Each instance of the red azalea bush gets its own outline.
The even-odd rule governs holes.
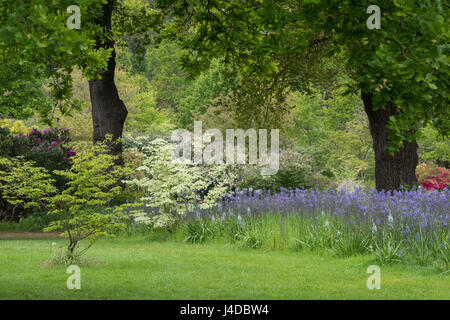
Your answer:
[[[443,168],[439,167],[427,166],[426,164],[422,164],[422,165],[418,167],[418,177],[420,184],[421,182],[421,187],[427,190],[444,190],[445,188],[450,189],[450,170]]]

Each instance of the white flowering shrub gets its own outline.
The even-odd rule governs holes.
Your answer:
[[[148,142],[147,146],[142,146],[142,138],[138,142],[145,157],[142,166],[136,170],[143,172],[142,177],[124,182],[130,185],[145,190],[147,195],[140,199],[141,204],[151,208],[151,215],[145,209],[135,215],[135,222],[147,224],[153,228],[170,228],[175,222],[180,220],[187,212],[194,212],[196,208],[207,209],[214,207],[219,199],[229,191],[234,184],[235,179],[234,168],[229,165],[199,165],[173,162],[171,157],[177,144],[158,138]]]

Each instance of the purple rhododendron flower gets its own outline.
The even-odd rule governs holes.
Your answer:
[[[68,150],[66,153],[68,157],[72,157],[76,155],[76,151],[72,150]]]

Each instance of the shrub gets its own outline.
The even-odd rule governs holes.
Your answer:
[[[154,228],[170,228],[174,223],[182,218],[186,212],[192,212],[197,206],[202,209],[212,208],[220,198],[230,190],[234,181],[234,175],[230,166],[224,165],[199,165],[183,163],[176,163],[172,161],[172,155],[176,145],[159,138],[150,142],[143,150],[146,156],[142,166],[138,170],[143,174],[143,178],[136,178],[125,182],[129,185],[144,189],[147,195],[139,200],[146,202],[147,206],[153,208],[151,216],[144,213],[140,214],[136,221],[145,223]]]
[[[0,127],[0,153],[4,157],[2,169],[9,173],[3,177],[3,188],[5,191],[0,194],[0,210],[4,212],[8,215],[8,219],[16,220],[41,206],[44,201],[40,201],[38,206],[37,201],[30,201],[34,194],[32,191],[28,197],[16,189],[17,197],[21,198],[23,203],[19,205],[18,200],[12,200],[12,194],[8,194],[7,189],[13,190],[17,188],[28,191],[28,188],[32,189],[35,182],[43,182],[39,179],[44,179],[51,178],[50,184],[56,187],[60,190],[64,190],[66,179],[63,177],[53,174],[53,170],[64,170],[69,168],[71,164],[71,159],[76,153],[66,146],[70,139],[68,130],[58,128],[39,130],[33,127],[28,134],[17,134],[11,135],[10,130],[6,127]],[[28,186],[18,186],[18,180],[13,179],[22,179]],[[41,173],[46,176],[40,176],[37,180],[33,180]],[[17,168],[22,164],[26,166],[23,169]],[[33,169],[28,166],[34,166],[37,169]],[[13,185],[5,186],[8,184],[17,184]],[[8,183],[7,178],[10,179]],[[49,190],[42,190],[45,192]]]
[[[32,160],[35,164],[37,166],[45,168],[52,176],[55,181],[55,185],[61,190],[64,188],[65,182],[64,178],[52,174],[53,170],[64,170],[69,168],[71,164],[70,158],[76,154],[76,152],[68,147],[70,136],[68,129],[63,129],[56,127],[49,129],[39,130],[35,128],[31,128],[30,133],[21,135],[17,134],[13,134],[13,146],[9,153],[5,153],[6,156],[15,157],[22,156],[27,160]]]
[[[41,131],[33,127],[28,134],[18,135],[19,134],[14,135],[15,148],[13,156],[18,156],[22,155],[35,161],[38,166],[44,167],[51,171],[57,169],[67,169],[70,163],[69,157],[74,155],[74,152],[67,147],[70,140],[70,135],[68,129],[63,129],[56,127],[50,129],[46,128]]]
[[[450,189],[450,170],[438,167],[437,167],[432,171],[434,171],[432,175],[426,176],[421,178],[419,181],[421,183],[421,187],[422,187],[427,190],[444,190],[445,188]]]
[[[56,193],[57,189],[53,185],[54,181],[46,170],[40,167],[36,167],[34,162],[30,161],[25,161],[22,156],[18,158],[0,158],[0,186],[1,200],[3,203],[3,208],[6,212],[2,218],[7,216],[9,221],[15,221],[33,209],[42,208],[48,200],[48,197]]]
[[[241,189],[247,189],[251,188],[255,190],[262,189],[270,189],[276,192],[280,190],[280,188],[311,188],[317,184],[326,185],[330,182],[329,178],[320,174],[314,175],[310,164],[311,160],[307,157],[297,152],[289,150],[284,150],[280,152],[280,164],[278,172],[276,174],[269,176],[262,176],[260,173],[260,168],[254,165],[246,165],[238,167],[239,179],[238,177],[237,187]]]
[[[65,171],[55,171],[56,174],[67,179],[67,188],[59,194],[49,199],[52,209],[49,213],[58,219],[50,224],[46,231],[61,231],[70,239],[67,248],[67,256],[69,261],[76,260],[82,254],[101,236],[108,235],[123,228],[125,217],[121,210],[105,206],[109,200],[121,192],[121,187],[116,184],[124,174],[126,170],[119,166],[113,166],[117,157],[108,154],[108,147],[112,142],[109,136],[104,143],[94,145],[88,150],[83,151],[73,157],[73,164],[71,168]],[[90,244],[83,250],[78,250],[78,244],[84,240],[89,240]]]
[[[29,130],[24,124],[21,120],[14,121],[9,119],[2,119],[4,120],[0,120],[0,127],[8,128],[11,133],[14,134],[26,134],[28,131]]]

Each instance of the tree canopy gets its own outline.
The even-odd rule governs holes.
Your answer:
[[[381,29],[368,29],[366,22],[370,15],[366,11],[368,5],[366,1],[349,1],[311,0],[305,1],[267,1],[263,0],[243,1],[169,1],[155,1],[162,12],[173,18],[166,28],[167,34],[178,40],[186,52],[183,61],[184,68],[194,75],[205,68],[213,58],[218,58],[235,73],[239,72],[247,81],[240,87],[251,87],[245,93],[252,93],[263,101],[268,101],[270,96],[281,97],[289,90],[303,89],[309,83],[322,79],[325,72],[321,57],[332,56],[342,61],[346,71],[354,80],[349,89],[355,91],[360,90],[373,94],[375,109],[383,108],[388,101],[393,101],[400,111],[389,119],[391,151],[401,148],[401,141],[412,139],[422,125],[432,123],[444,134],[450,132],[448,108],[450,104],[448,90],[450,70],[449,65],[449,5],[438,1],[412,1],[408,0],[378,1],[377,5],[381,8]],[[262,85],[257,91],[257,83]]]
[[[44,2],[37,0],[0,0],[0,57],[2,65],[0,72],[0,115],[23,119],[30,117],[36,112],[40,114],[43,121],[48,121],[57,108],[64,114],[70,114],[71,109],[80,108],[80,102],[72,99],[72,84],[71,71],[77,66],[83,69],[84,75],[89,79],[98,75],[100,71],[106,69],[106,64],[110,56],[110,50],[102,48],[95,48],[94,35],[101,36],[106,36],[94,23],[95,19],[101,14],[103,0],[82,0],[76,1],[82,18],[82,28],[78,29],[67,27],[67,21],[72,14],[66,9],[75,3],[71,0],[55,0]],[[45,84],[51,88],[50,94],[45,96],[41,88]]]

